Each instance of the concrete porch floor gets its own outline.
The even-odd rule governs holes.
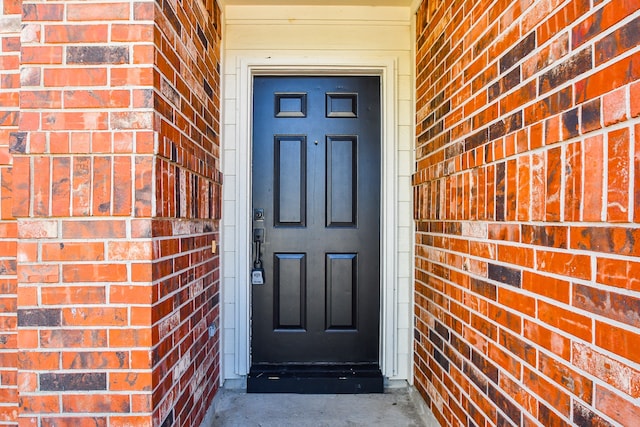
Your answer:
[[[201,427],[339,427],[343,426],[426,427],[437,427],[438,423],[414,389],[407,387],[386,389],[384,394],[334,395],[266,394],[247,394],[245,390],[237,389],[221,389]]]

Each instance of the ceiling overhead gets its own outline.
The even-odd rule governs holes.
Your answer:
[[[414,0],[222,0],[223,5],[260,5],[264,6],[273,5],[284,5],[288,6],[303,5],[307,6],[311,5],[320,6],[392,6],[407,7],[411,6]]]

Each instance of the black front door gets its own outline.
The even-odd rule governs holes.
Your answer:
[[[264,268],[264,284],[252,284],[252,320],[251,355],[253,371],[261,366],[377,365],[379,352],[380,276],[380,200],[381,170],[380,77],[258,77],[254,78],[252,173],[254,262],[259,246],[260,258],[256,266]]]

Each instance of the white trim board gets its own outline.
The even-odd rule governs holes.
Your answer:
[[[224,221],[233,224],[235,253],[233,276],[235,280],[223,286],[223,293],[233,292],[232,301],[233,313],[225,313],[222,319],[233,323],[233,339],[224,339],[223,344],[233,342],[235,353],[233,371],[239,377],[246,376],[250,367],[250,294],[249,273],[251,265],[251,248],[249,242],[251,219],[251,119],[253,77],[259,75],[377,75],[381,76],[382,112],[382,147],[381,266],[381,326],[380,359],[383,375],[389,378],[398,378],[398,353],[410,354],[411,348],[399,349],[398,289],[397,282],[398,254],[397,248],[398,236],[397,206],[398,202],[397,140],[398,136],[397,87],[398,70],[396,58],[308,58],[237,57],[236,66],[235,96],[236,104],[233,134],[225,133],[225,141],[232,141],[235,148],[235,207],[233,211],[234,219]],[[231,262],[224,258],[223,263]],[[230,328],[222,327],[231,332]]]

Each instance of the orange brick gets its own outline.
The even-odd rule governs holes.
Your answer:
[[[534,342],[566,360],[570,360],[571,356],[571,341],[567,338],[533,321],[525,320],[524,323],[524,336]]]
[[[104,260],[104,244],[102,243],[85,242],[81,243],[69,242],[63,243],[42,243],[42,261],[100,261]]]
[[[126,348],[139,347],[151,347],[153,342],[150,329],[146,328],[138,328],[134,329],[109,329],[109,343],[110,347],[115,348],[122,347]]]
[[[62,396],[62,410],[69,413],[129,413],[131,409],[128,396],[116,394],[66,394]]]
[[[97,351],[64,352],[62,355],[62,369],[126,369],[130,367],[129,358],[129,352],[125,351]]]
[[[73,305],[92,304],[102,304],[106,303],[105,290],[103,286],[98,287],[94,286],[66,286],[64,287],[49,287],[41,289],[41,297],[43,305],[58,305],[69,304]]]
[[[149,285],[149,286],[118,285],[112,284],[110,287],[109,303],[114,304],[146,304],[148,305],[152,303],[154,299],[154,287]]]
[[[620,328],[600,321],[595,321],[595,344],[602,348],[612,352],[636,363],[640,363],[640,334],[634,331]]]
[[[110,381],[108,386],[110,391],[151,391],[153,388],[151,373],[149,372],[134,372],[122,373],[114,372],[109,375]]]
[[[122,282],[127,281],[127,266],[122,264],[75,264],[71,265],[63,265],[62,268],[63,282],[67,283],[90,282]]]

